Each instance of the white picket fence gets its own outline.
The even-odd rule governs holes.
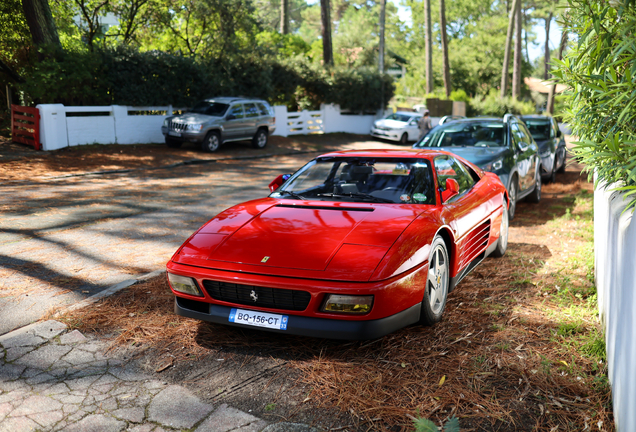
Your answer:
[[[160,143],[165,141],[160,129],[164,119],[175,111],[172,106],[137,107],[119,106],[68,107],[60,104],[44,104],[36,106],[40,111],[40,136],[43,150],[53,150],[69,146],[92,144],[133,144]],[[374,121],[380,115],[356,115],[342,114],[337,105],[323,105],[320,110],[314,111],[288,112],[285,106],[275,106],[276,129],[273,135],[282,136],[341,132],[359,134],[368,134]]]

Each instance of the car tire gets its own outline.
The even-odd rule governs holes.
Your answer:
[[[508,215],[509,221],[513,220],[516,212],[516,208],[518,192],[519,187],[518,186],[518,182],[516,174],[512,180],[510,184],[508,190],[509,200],[509,213]]]
[[[492,257],[498,258],[503,257],[507,249],[508,241],[508,237],[509,223],[507,203],[504,200],[504,205],[502,213],[502,220],[500,230],[500,235],[497,241],[497,246],[491,254]]]
[[[401,145],[407,145],[408,141],[408,135],[407,133],[403,133],[399,141]]]
[[[177,140],[176,140],[166,137],[165,140],[166,145],[171,148],[178,148],[182,146],[182,142]]]
[[[446,244],[444,240],[441,236],[437,235],[432,242],[425,288],[421,306],[420,319],[420,324],[429,326],[433,325],[441,320],[445,307],[450,284],[450,262]]]
[[[220,136],[218,132],[210,131],[205,137],[201,145],[202,150],[208,152],[216,152],[220,148],[221,144],[221,140]]]
[[[268,133],[266,129],[262,128],[256,132],[256,133],[252,140],[252,146],[257,149],[262,149],[266,147],[268,142]]]
[[[528,201],[534,203],[539,203],[541,198],[541,191],[542,185],[540,171],[540,166],[539,169],[539,173],[536,175],[535,180],[535,187],[533,191],[528,196]]]
[[[557,158],[555,156],[555,161],[553,166],[552,169],[551,174],[548,180],[549,183],[555,183],[556,179],[557,162]]]
[[[564,173],[566,170],[566,159],[567,153],[565,152],[564,151],[562,164],[557,170],[557,172],[560,173]]]

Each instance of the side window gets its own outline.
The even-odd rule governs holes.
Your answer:
[[[271,115],[268,109],[263,103],[257,102],[256,104],[260,112],[260,115],[265,116]]]
[[[519,124],[519,133],[520,131],[522,141],[527,145],[533,144],[532,143],[533,139],[525,124]]]
[[[244,105],[245,109],[245,116],[248,118],[258,117],[260,114],[258,109],[255,103],[248,103]]]
[[[244,118],[243,105],[241,104],[231,106],[229,114],[234,116],[235,119],[242,119]]]
[[[458,182],[460,195],[469,190],[476,183],[466,167],[454,158],[450,156],[441,156],[434,159],[434,164],[437,175],[439,189],[440,188],[443,192],[446,188],[446,179],[453,178]]]
[[[531,144],[527,137],[522,130],[522,129],[518,123],[511,123],[510,126],[512,138],[516,146],[522,145],[520,146],[525,146]]]

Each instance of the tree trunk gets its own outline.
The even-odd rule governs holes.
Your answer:
[[[37,46],[51,44],[56,45],[61,48],[58,32],[50,10],[49,5],[47,0],[22,0],[22,5],[25,17],[31,33],[33,42]]]
[[[544,58],[544,80],[549,79],[549,75],[550,67],[549,63],[550,61],[549,36],[550,32],[550,27],[553,16],[553,12],[550,12],[548,17],[545,20],[545,35]]]
[[[380,29],[379,52],[379,71],[382,75],[384,72],[384,67],[385,63],[384,59],[385,53],[385,20],[386,4],[386,0],[380,0],[380,10],[379,25]]]
[[[280,33],[283,34],[288,34],[289,32],[289,17],[288,12],[289,8],[288,4],[289,0],[281,0],[281,10]]]
[[[328,0],[320,0],[321,8],[321,24],[323,48],[323,66],[328,67],[333,65],[333,57],[331,37],[330,1]]]
[[[550,87],[547,104],[547,109],[548,113],[552,115],[554,110],[554,97],[557,83],[556,82]],[[563,52],[567,44],[568,38],[568,34],[567,30],[563,30],[562,34],[558,53],[557,58],[558,60],[562,60]]]
[[[450,71],[448,51],[448,44],[446,27],[445,4],[445,0],[440,0],[440,26],[442,47],[443,57],[443,77],[446,96],[448,99],[452,90]]]
[[[430,0],[424,0],[425,12],[425,50],[426,70],[425,74],[426,84],[426,89],[427,93],[432,93],[434,89],[433,81],[432,62],[432,44],[431,11],[431,7]]]
[[[521,75],[522,51],[522,24],[521,1],[517,1],[516,5],[515,20],[515,45],[513,65],[513,72],[512,95],[513,99],[519,99],[521,88]]]
[[[521,0],[513,0],[513,2],[510,10],[509,21],[506,38],[504,56],[502,72],[501,87],[501,96],[502,98],[506,97],[508,89],[508,78],[509,72],[510,54],[512,38],[516,8],[517,3]]]

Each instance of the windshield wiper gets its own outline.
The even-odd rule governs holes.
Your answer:
[[[374,196],[369,194],[363,193],[357,192],[359,193],[351,193],[335,194],[333,193],[317,194],[318,197],[333,197],[340,198],[344,197],[359,198],[371,200],[376,202],[387,203],[396,203],[392,200],[388,199]]]
[[[286,190],[284,190],[279,192],[280,195],[286,194],[294,198],[298,199],[305,200],[306,198],[292,191]]]

